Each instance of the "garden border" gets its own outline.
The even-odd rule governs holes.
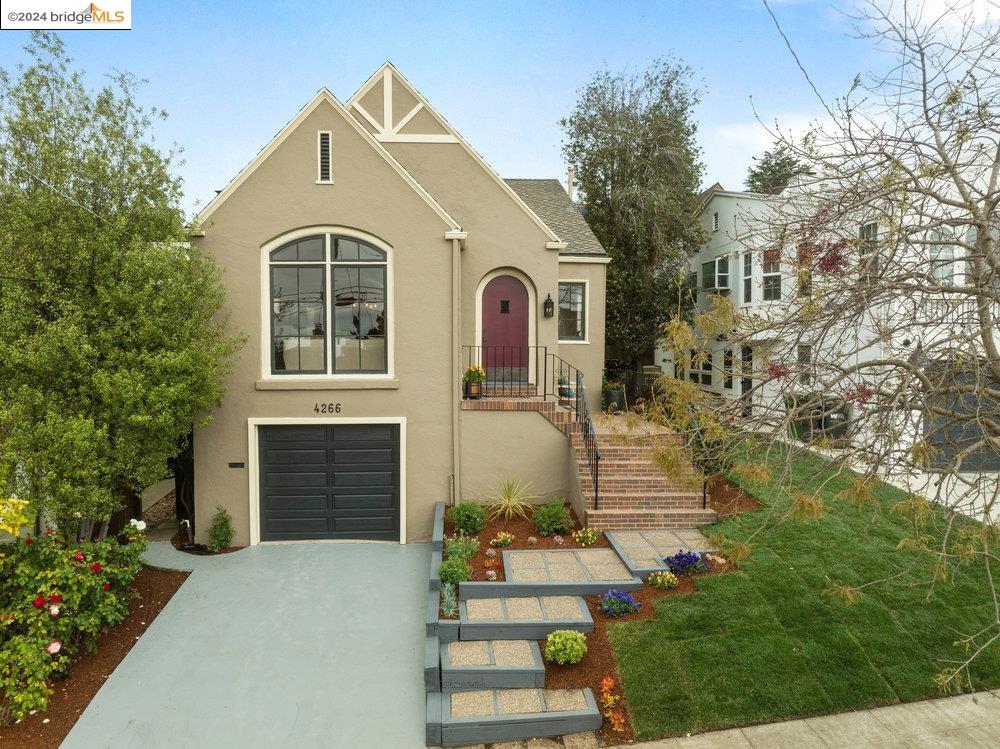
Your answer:
[[[545,666],[537,641],[531,640],[529,644],[532,660],[531,665],[515,666],[495,666],[492,641],[486,641],[490,654],[492,665],[456,665],[451,663],[448,645],[440,645],[440,691],[463,691],[502,688],[544,688],[545,678]]]

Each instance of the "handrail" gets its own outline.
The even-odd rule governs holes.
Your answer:
[[[595,430],[592,421],[587,400],[585,387],[583,383],[583,374],[578,372],[577,376],[578,408],[576,412],[577,422],[581,424],[581,428],[585,452],[587,457],[589,469],[594,490],[594,509],[599,510],[599,475],[600,453]]]

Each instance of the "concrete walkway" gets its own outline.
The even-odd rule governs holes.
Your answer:
[[[66,739],[62,747],[93,749],[97,747],[400,747],[424,747],[423,626],[429,545],[363,544],[265,544],[223,556],[197,557],[179,553],[167,543],[151,543],[146,560],[156,566],[195,570],[98,693]]]
[[[1000,746],[1000,698],[990,691],[973,694],[923,701],[827,716],[701,734],[685,738],[676,738],[633,745],[637,749],[782,749],[847,748],[856,749],[910,747],[953,747],[957,749],[987,749]]]

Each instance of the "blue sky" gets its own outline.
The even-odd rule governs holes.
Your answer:
[[[148,80],[144,100],[166,109],[171,117],[157,128],[158,141],[184,147],[185,208],[206,202],[324,85],[344,102],[384,60],[391,60],[502,176],[510,177],[564,177],[558,120],[571,111],[578,91],[599,67],[640,72],[655,57],[673,54],[689,63],[706,92],[697,112],[707,185],[717,180],[730,189],[739,189],[751,156],[767,146],[770,137],[754,120],[753,106],[764,120],[801,128],[820,109],[759,0],[661,0],[657,2],[528,2],[467,0],[459,3],[395,2],[205,2],[133,0],[132,32],[72,31],[63,36],[72,57],[96,85],[110,68],[126,69]],[[870,45],[850,38],[850,25],[829,3],[804,0],[772,0],[774,9],[823,95],[832,97],[847,90],[855,74],[879,66]],[[0,66],[9,69],[20,60],[27,32],[4,31],[0,33]]]

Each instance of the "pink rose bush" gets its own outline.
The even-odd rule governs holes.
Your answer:
[[[124,620],[134,594],[132,583],[142,566],[141,558],[146,546],[145,535],[134,525],[126,526],[123,543],[114,538],[99,542],[68,542],[59,534],[50,532],[18,542],[0,543],[0,726],[22,719],[31,711],[44,710],[48,703],[50,678],[68,670],[72,655],[82,647],[93,651],[99,632]]]

